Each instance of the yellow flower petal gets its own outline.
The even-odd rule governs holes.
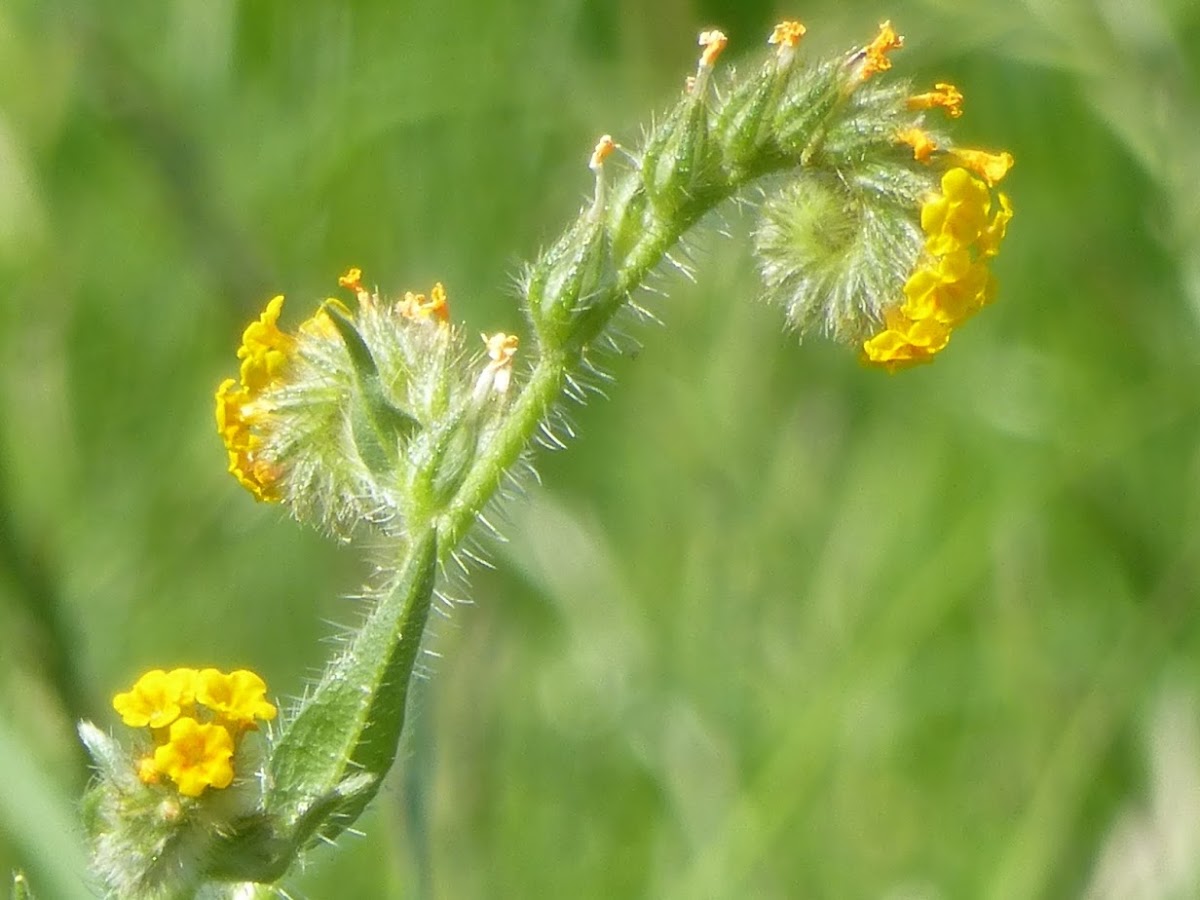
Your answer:
[[[959,163],[977,174],[985,180],[988,187],[993,186],[1003,179],[1014,163],[1013,155],[1006,151],[999,153],[992,153],[975,149],[950,149],[950,153]]]
[[[265,700],[266,684],[260,676],[250,670],[237,670],[227,674],[209,667],[198,674],[196,697],[198,702],[228,721],[242,727],[252,726],[255,720],[273,720],[277,713],[276,707]]]
[[[176,784],[180,794],[191,797],[199,797],[207,787],[224,788],[232,782],[233,776],[231,761],[234,749],[233,741],[227,729],[218,724],[201,724],[189,716],[177,720],[171,725],[168,743],[156,748],[154,755],[154,766],[158,772],[171,778]]]
[[[193,701],[191,670],[177,669],[169,673],[161,669],[154,669],[143,674],[129,692],[119,693],[113,698],[113,707],[121,716],[124,724],[133,727],[163,728],[177,719],[185,707]]]

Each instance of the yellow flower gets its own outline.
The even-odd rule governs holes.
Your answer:
[[[960,324],[985,305],[989,298],[990,274],[982,261],[973,261],[967,250],[959,250],[937,259],[935,267],[922,266],[907,281],[904,288],[906,299],[900,310],[913,321],[930,319],[952,327]]]
[[[278,473],[274,467],[262,460],[256,460],[254,453],[261,446],[262,440],[250,430],[255,417],[251,414],[252,397],[249,391],[237,385],[235,379],[227,379],[218,388],[216,394],[216,419],[218,430],[225,444],[228,455],[228,471],[259,501],[276,501],[279,496],[276,484]]]
[[[999,207],[990,223],[984,230],[979,239],[978,244],[981,254],[985,257],[991,257],[997,255],[999,251],[999,246],[1006,234],[1007,226],[1013,215],[1013,210],[1008,197],[1003,193],[998,194]]]
[[[950,154],[963,166],[980,176],[990,188],[1003,179],[1014,163],[1013,155],[1006,151],[999,153],[992,153],[975,149],[950,149]]]
[[[213,668],[201,670],[198,675],[196,694],[197,701],[229,722],[241,727],[252,727],[256,719],[268,721],[275,718],[277,711],[274,705],[265,700],[266,686],[262,678],[255,673],[247,670],[236,670],[227,674]]]
[[[938,107],[946,109],[948,115],[952,118],[959,118],[962,114],[963,95],[953,84],[945,83],[936,83],[934,91],[920,94],[908,98],[907,104],[909,109],[927,109]]]
[[[237,355],[242,361],[240,368],[240,384],[233,379],[225,379],[215,393],[217,428],[227,450],[229,463],[228,470],[259,501],[273,501],[279,499],[277,483],[280,473],[277,467],[256,455],[263,441],[253,428],[265,422],[265,412],[257,402],[260,394],[284,376],[286,367],[295,350],[296,338],[281,331],[277,324],[285,297],[278,295],[270,300],[260,317],[245,329]]]
[[[169,742],[156,748],[154,754],[154,766],[158,773],[168,776],[175,782],[180,794],[191,797],[199,797],[207,787],[225,788],[233,781],[231,760],[234,750],[233,740],[227,728],[217,724],[202,724],[189,717],[182,717],[171,724]]]
[[[598,141],[590,158],[589,167],[593,172],[597,171],[602,167],[604,162],[619,146],[613,139],[611,135],[605,134]]]
[[[937,148],[937,144],[929,137],[928,133],[919,128],[913,127],[904,129],[896,134],[896,140],[901,143],[909,145],[913,150],[914,159],[923,162],[928,161],[931,155]]]
[[[868,362],[882,365],[890,371],[909,366],[928,362],[948,344],[951,329],[931,318],[915,321],[905,316],[901,310],[892,307],[886,314],[886,329],[865,342],[863,346],[865,356]]]
[[[431,289],[428,304],[420,309],[419,313],[424,317],[432,316],[443,322],[449,322],[449,310],[447,296],[443,284],[439,281]]]
[[[987,224],[987,215],[990,208],[990,195],[985,184],[972,176],[964,168],[953,168],[944,173],[941,181],[942,193],[933,197],[924,204],[921,211],[921,226],[928,236],[927,249],[931,254],[941,255],[972,244],[980,235]]]
[[[138,763],[138,778],[145,784],[157,784],[160,780],[160,775],[153,755],[142,758]]]
[[[768,40],[769,44],[779,44],[781,51],[785,48],[794,49],[806,33],[806,26],[796,20],[785,20],[776,25]]]
[[[238,358],[243,360],[240,373],[242,386],[252,393],[259,393],[278,377],[294,349],[295,339],[279,330],[277,323],[285,299],[281,294],[271,299],[259,319],[249,325],[243,333],[242,344],[238,351]]]
[[[889,20],[879,24],[880,32],[863,51],[864,61],[858,75],[859,81],[864,81],[875,74],[890,69],[893,64],[886,54],[903,46],[903,37],[896,34]]]
[[[339,277],[338,282],[339,286],[345,287],[356,292],[356,293],[364,290],[361,282],[362,272],[361,268],[355,267],[351,267],[345,274]]]
[[[119,693],[113,698],[112,705],[127,726],[136,727],[162,728],[176,720],[184,709],[195,701],[195,669],[176,669],[168,673],[160,668],[144,673],[129,692]]]
[[[716,60],[727,45],[728,39],[724,33],[716,29],[712,29],[701,32],[697,43],[704,48],[700,62],[701,67],[712,68]]]

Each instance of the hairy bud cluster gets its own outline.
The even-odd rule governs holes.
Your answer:
[[[863,360],[889,368],[929,360],[948,343],[950,331],[994,296],[994,280],[981,263],[996,254],[1013,209],[1006,196],[999,194],[997,218],[989,223],[987,190],[1004,177],[1013,162],[1011,155],[957,147],[944,132],[927,130],[925,118],[935,110],[955,119],[961,115],[963,96],[952,84],[938,83],[933,91],[913,95],[907,82],[888,82],[872,78],[892,66],[888,55],[904,42],[886,22],[869,46],[803,73],[777,116],[782,143],[800,154],[800,164],[783,187],[764,204],[756,245],[768,300],[784,308],[789,322],[800,334],[819,333],[863,350]],[[977,184],[969,205],[973,232],[951,247],[931,232],[930,210],[946,204],[943,187],[948,174],[952,185]],[[971,302],[959,314],[920,312],[908,298],[936,271],[945,290],[971,291]],[[965,252],[985,229],[996,237],[984,250]]]
[[[407,520],[428,518],[452,497],[508,392],[517,338],[502,334],[483,337],[487,356],[467,352],[462,331],[450,325],[448,299],[440,282],[426,295],[411,292],[393,300],[362,287],[360,270],[351,269],[339,282],[355,294],[354,309],[331,297],[291,335],[276,329],[282,298],[275,298],[262,320],[248,327],[239,356],[253,360],[257,345],[279,346],[270,377],[249,399],[234,408],[231,379],[217,393],[217,426],[230,444],[228,422],[238,421],[247,450],[236,456],[231,448],[231,471],[258,499],[281,500],[301,519],[345,535],[364,522],[391,534],[402,534]],[[266,320],[275,334],[266,343],[258,337]]]

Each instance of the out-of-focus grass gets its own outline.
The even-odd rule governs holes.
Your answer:
[[[245,319],[278,290],[300,315],[353,262],[390,290],[447,282],[455,314],[479,329],[522,327],[508,284],[517,262],[556,232],[587,188],[586,153],[601,131],[633,142],[640,122],[674,95],[692,63],[694,32],[715,22],[731,33],[731,63],[786,12],[804,16],[814,48],[849,46],[891,15],[910,39],[896,67],[925,81],[954,79],[969,96],[961,133],[1019,159],[1007,183],[1018,213],[999,265],[1001,298],[931,367],[893,377],[862,371],[845,351],[783,335],[776,314],[758,306],[744,220],[732,212],[698,244],[699,286],[667,277],[670,299],[650,301],[668,327],[638,332],[643,351],[613,361],[612,401],[573,412],[581,437],[568,452],[540,459],[545,486],[515,507],[497,570],[473,577],[472,605],[438,627],[436,677],[424,684],[402,764],[357,838],[318,856],[290,890],[306,897],[1129,897],[1197,894],[1197,768],[1200,506],[1196,133],[1199,10],[1190,3],[808,3],[796,10],[743,2],[314,3],[133,0],[110,6],[17,0],[0,8],[0,355],[0,705],[7,756],[39,767],[21,791],[0,791],[0,868],[22,865],[45,896],[73,878],[65,802],[86,778],[71,726],[80,715],[113,725],[107,698],[150,664],[253,665],[283,694],[298,693],[325,653],[323,619],[349,620],[359,561],[252,503],[224,473],[209,406]]]

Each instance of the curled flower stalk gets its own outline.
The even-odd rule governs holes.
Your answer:
[[[634,150],[604,134],[589,157],[595,191],[574,222],[524,269],[519,283],[530,334],[473,333],[455,324],[446,287],[394,295],[369,287],[356,267],[338,278],[339,291],[293,329],[283,328],[284,298],[275,296],[242,336],[238,377],[224,381],[216,392],[216,422],[233,476],[257,501],[282,503],[298,521],[385,553],[370,612],[315,685],[257,741],[250,733],[276,716],[260,679],[247,671],[153,670],[113,701],[125,724],[142,735],[129,748],[86,723],[81,730],[101,773],[89,797],[98,873],[122,897],[186,896],[207,883],[276,881],[312,844],[337,837],[371,800],[396,756],[427,618],[448,561],[470,558],[466,541],[536,438],[558,445],[562,399],[580,400],[601,376],[598,359],[619,316],[640,314],[636,292],[685,234],[731,197],[762,201],[755,243],[768,301],[781,307],[791,328],[846,344],[867,364],[892,371],[931,360],[949,345],[952,333],[996,296],[991,267],[1013,214],[1009,198],[995,188],[1013,164],[1011,155],[957,146],[945,126],[964,113],[962,92],[944,81],[923,92],[888,74],[904,39],[886,22],[868,43],[825,60],[802,60],[803,24],[787,20],[772,30],[760,65],[716,88],[728,37],[715,28],[699,35],[699,58],[677,101]]]

